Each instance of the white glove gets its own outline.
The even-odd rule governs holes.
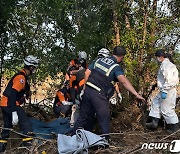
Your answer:
[[[122,97],[121,93],[118,93],[119,101],[120,102],[122,102]]]
[[[84,89],[82,89],[80,95],[79,93],[79,97],[82,101],[82,97],[84,93]]]
[[[74,127],[74,123],[75,123],[79,115],[79,108],[76,104],[72,106],[72,110],[70,122],[70,127],[73,128]]]
[[[73,128],[74,127],[75,119],[74,115],[76,111],[77,107],[77,105],[73,105],[71,109],[72,110],[70,122],[70,127]]]
[[[112,96],[109,100],[110,103],[114,105],[118,104],[117,103],[117,100],[115,96]]]
[[[13,125],[17,125],[19,120],[18,118],[17,111],[13,111],[15,112],[12,112],[12,123]]]
[[[73,105],[71,109],[72,111],[76,111],[77,107],[77,105]]]
[[[73,102],[66,101],[62,101],[62,104],[65,105],[73,105]]]

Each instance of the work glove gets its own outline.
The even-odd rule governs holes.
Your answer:
[[[72,111],[76,111],[77,107],[77,105],[73,105],[71,109]]]
[[[76,120],[77,120],[77,118],[79,114],[78,112],[79,110],[78,106],[76,104],[72,106],[72,111],[70,121],[70,127],[73,128]]]
[[[12,123],[13,125],[17,125],[19,120],[18,118],[17,111],[13,111],[15,112],[12,112]]]
[[[84,89],[82,89],[80,95],[79,93],[79,97],[82,101],[82,97],[84,93]]]
[[[73,105],[73,102],[66,101],[62,101],[62,104],[65,105]]]
[[[117,98],[114,96],[112,96],[109,100],[110,103],[114,105],[118,104],[117,103]]]
[[[118,93],[119,102],[122,102],[122,97],[121,93]]]
[[[167,97],[167,93],[165,92],[161,92],[161,97],[162,99],[166,99]]]

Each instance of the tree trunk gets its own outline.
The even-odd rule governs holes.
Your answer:
[[[147,24],[148,12],[149,0],[146,0],[145,6],[144,9],[144,19],[143,30],[142,45],[141,47],[138,61],[139,65],[139,69],[138,69],[140,74],[142,73],[142,69],[143,63],[142,65],[143,59],[145,52],[144,53],[145,49],[144,48],[146,39],[147,31]]]
[[[125,13],[125,19],[126,27],[129,31],[131,28],[131,26],[129,20],[130,22],[129,18],[129,14],[131,9],[130,8],[131,4],[132,6],[132,2],[130,3],[128,3],[127,0],[124,7]]]
[[[151,38],[150,47],[148,51],[148,54],[146,62],[148,63],[150,62],[153,55],[154,49],[155,38],[156,22],[156,16],[157,4],[157,0],[153,0],[152,13],[151,19],[152,18],[150,29],[150,36]],[[151,79],[150,75],[151,75],[150,67],[147,67],[146,75],[145,78],[145,82],[149,82]]]
[[[112,5],[113,15],[113,23],[115,34],[115,39],[113,41],[113,45],[115,46],[120,45],[120,31],[118,25],[117,14],[115,6],[115,1],[112,1]]]
[[[131,28],[128,16],[126,15],[125,14],[125,19],[126,27],[129,31]]]
[[[155,36],[155,32],[156,22],[156,16],[157,4],[157,0],[153,0],[152,16],[152,23],[151,21],[152,25],[151,23],[150,36],[152,41],[150,43],[151,48],[150,52],[152,52],[152,48],[153,50],[155,39],[154,41]]]
[[[81,30],[81,21],[80,10],[78,4],[78,0],[75,0],[75,4],[76,14],[76,19],[77,21],[76,20],[77,23],[79,33]]]
[[[155,38],[156,22],[156,16],[157,4],[157,0],[153,0],[153,3],[151,17],[152,19],[150,29],[150,36],[151,38],[150,47],[148,51],[148,56],[146,61],[147,61],[148,64],[150,62],[153,55],[154,49]],[[151,71],[148,69],[150,69],[148,66],[147,71],[147,75],[145,76],[147,76],[146,80],[149,81],[150,79],[150,75]]]
[[[138,59],[138,63],[139,65],[138,70],[138,74],[141,75],[143,81],[145,80],[145,75],[143,75],[141,74],[146,74],[147,70],[147,68],[143,68],[143,66],[147,67],[144,65],[145,61],[144,63],[145,58],[144,60],[145,56],[145,45],[147,33],[147,26],[148,12],[149,0],[146,0],[144,6],[144,13],[143,22],[142,37],[142,44],[140,46],[140,50],[138,56],[139,54]],[[140,86],[139,92],[141,93],[145,93],[144,92],[146,88],[145,88],[143,84],[142,86]]]

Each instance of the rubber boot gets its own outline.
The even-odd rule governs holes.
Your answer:
[[[146,123],[146,127],[149,129],[155,130],[156,129],[157,129],[159,121],[159,118],[152,117],[152,122],[148,123]]]
[[[7,144],[7,140],[2,140],[1,138],[0,143],[0,152],[4,152],[5,150],[5,148]]]
[[[167,131],[167,133],[171,133],[169,134],[176,132],[179,128],[179,123],[175,123],[177,124],[168,124]]]

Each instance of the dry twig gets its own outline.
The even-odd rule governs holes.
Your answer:
[[[51,141],[40,137],[36,137],[28,135],[23,134],[18,132],[11,128],[8,128],[0,127],[0,129],[8,130],[12,132],[21,136],[31,138],[45,141],[49,141],[49,142]],[[32,134],[33,134],[33,133],[32,132]]]
[[[130,150],[122,152],[121,154],[128,154],[126,153],[130,154],[131,153],[132,154],[138,152],[142,150],[141,147],[141,145],[139,145],[134,148]],[[178,133],[179,131],[180,133],[180,129],[175,132],[165,137],[160,140],[159,141],[159,142],[163,141],[168,138]]]

